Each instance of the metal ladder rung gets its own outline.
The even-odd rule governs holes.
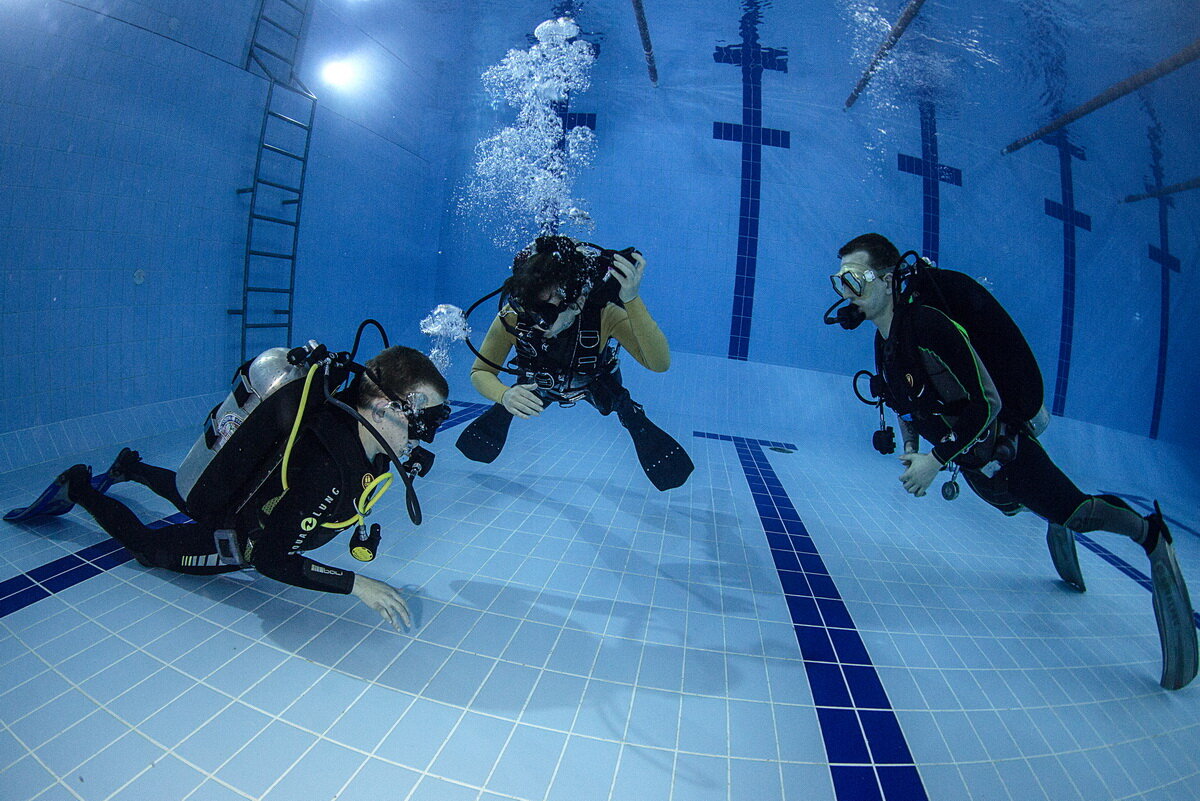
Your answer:
[[[262,44],[255,42],[252,47],[262,51],[291,66],[293,63],[291,59]]]
[[[303,161],[305,157],[301,155],[298,155],[276,146],[264,143],[260,146],[267,151],[278,153],[296,160]]]
[[[297,188],[271,181],[259,178],[256,183],[258,183],[294,193],[298,195],[301,191]]]
[[[252,218],[295,227],[298,223],[295,221],[252,213],[251,216]]]
[[[267,111],[268,115],[282,120],[297,126],[305,130],[309,130],[309,126],[306,124],[287,116],[274,111]]]
[[[267,65],[254,51],[252,46],[249,56],[263,71],[272,82],[278,82],[272,70]]]
[[[252,256],[266,257],[289,260],[295,260],[295,254],[288,254],[251,250],[247,253]]]
[[[247,292],[257,292],[283,294],[290,294],[291,290],[284,288],[258,287],[254,286],[249,286],[245,288]]]
[[[262,14],[260,19],[281,31],[285,34],[294,39],[298,39],[299,35],[290,30],[266,15],[267,14]]]

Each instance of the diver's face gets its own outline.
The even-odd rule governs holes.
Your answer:
[[[558,316],[550,326],[544,330],[544,336],[548,338],[554,337],[571,326],[579,314],[586,300],[586,294],[582,295],[569,305],[565,302],[565,294],[561,287],[556,286],[543,290],[539,295],[539,300],[560,309]]]
[[[372,404],[369,419],[375,428],[401,460],[406,459],[416,444],[409,438],[409,421],[400,404],[377,398]],[[420,408],[427,408],[443,404],[446,399],[429,385],[420,385],[408,396]],[[366,434],[363,439],[369,459],[384,451],[370,434]]]
[[[863,251],[857,251],[842,257],[838,272],[833,276],[835,289],[846,299],[859,308],[868,319],[873,319],[886,309],[891,300],[891,275],[880,276],[871,266],[869,255]]]

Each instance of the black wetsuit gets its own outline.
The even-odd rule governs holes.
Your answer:
[[[358,435],[358,423],[345,413],[330,406],[298,437],[289,459],[289,490],[283,491],[280,468],[276,468],[238,512],[230,514],[237,545],[245,562],[266,576],[297,587],[328,592],[350,593],[355,573],[319,563],[302,554],[334,539],[346,526],[328,528],[325,524],[345,523],[356,514],[355,506],[365,485],[387,468],[385,463],[370,464]],[[193,522],[148,529],[122,502],[99,493],[89,486],[71,490],[71,498],[88,510],[104,529],[144,564],[189,574],[208,575],[243,569],[239,566],[220,563],[212,527]],[[175,472],[139,462],[127,468],[128,478],[141,483],[187,512],[175,486]]]
[[[1003,412],[996,387],[963,329],[939,310],[923,305],[897,307],[888,339],[877,333],[875,340],[876,369],[886,382],[886,403],[904,419],[909,417],[915,432],[933,444],[932,453],[943,465],[954,460],[962,469],[968,484],[982,499],[1009,515],[1025,507],[1052,523],[1064,525],[1089,497],[1056,466],[1022,421],[1009,420]]]

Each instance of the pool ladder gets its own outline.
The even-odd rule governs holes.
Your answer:
[[[244,69],[265,76],[269,82],[252,183],[236,192],[250,197],[245,248],[241,307],[228,312],[241,318],[240,355],[241,362],[271,346],[291,344],[297,248],[304,185],[317,99],[297,77],[296,67],[308,20],[308,0],[262,0]]]

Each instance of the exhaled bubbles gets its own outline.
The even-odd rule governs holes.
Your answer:
[[[431,337],[433,342],[429,355],[430,359],[444,375],[450,364],[450,346],[453,342],[465,339],[471,332],[461,308],[448,304],[439,304],[420,323],[421,332]]]
[[[492,232],[496,246],[510,248],[531,239],[533,235],[556,233],[565,223],[589,228],[591,221],[580,200],[571,197],[571,187],[578,170],[590,164],[595,148],[595,134],[584,125],[565,129],[565,108],[572,95],[585,91],[590,85],[589,73],[595,57],[591,44],[577,38],[580,28],[568,17],[545,21],[535,28],[536,43],[526,50],[510,50],[501,63],[483,72],[482,80],[495,105],[504,102],[518,109],[514,124],[477,143],[475,173],[459,200],[459,212],[476,215]]]

